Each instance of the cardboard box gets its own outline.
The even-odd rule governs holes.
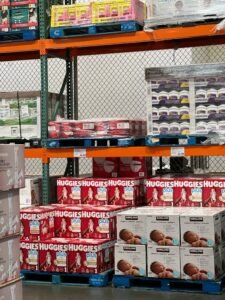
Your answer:
[[[221,242],[221,218],[220,213],[217,209],[213,210],[214,209],[200,208],[196,208],[185,212],[180,216],[181,236],[181,245],[187,247],[211,247],[219,245]]]
[[[4,300],[23,300],[22,287],[22,280],[20,279],[14,281],[9,283],[2,286],[0,286],[0,291],[1,299]]]
[[[146,268],[147,264],[146,257],[146,245],[130,245],[116,244],[115,247],[115,274],[118,275],[123,275],[142,276],[146,276]]]
[[[19,251],[20,247],[19,242],[19,237],[14,236],[16,237],[7,238],[7,239],[0,240],[0,260],[1,264],[0,273],[0,284],[4,284],[5,283],[13,280],[20,277],[20,268]]]
[[[147,244],[147,230],[146,226],[147,216],[148,212],[146,211],[143,212],[139,210],[139,211],[135,209],[131,209],[117,214],[117,243],[122,244]]]
[[[149,277],[164,278],[180,278],[180,249],[179,247],[157,246],[148,245],[147,250],[147,260],[148,272],[147,276]]]
[[[21,229],[21,239],[25,240],[34,241],[39,241],[47,239],[54,237],[54,221],[55,207],[45,206],[47,207],[44,206],[40,207],[35,207],[25,208],[20,211]]]
[[[141,196],[141,191],[140,180],[137,178],[131,178],[125,177],[127,178],[112,178],[108,180],[108,189],[109,205],[113,204],[114,205],[123,205],[133,207],[139,206],[140,205],[142,201]]]
[[[84,25],[91,24],[92,22],[91,15],[92,17],[92,5],[89,3],[78,3],[80,4],[64,5],[53,5],[51,9],[51,26],[52,28],[57,27],[67,27],[71,26]]]
[[[92,207],[88,207],[83,209],[82,211],[81,234],[82,238],[103,239],[110,239],[112,240],[116,238],[116,217],[117,213],[121,211],[124,207],[110,205],[112,206]]]
[[[142,1],[136,0],[117,0],[111,1],[107,0],[109,1],[93,2],[92,5],[92,21],[94,24],[115,22],[122,21],[135,21],[141,24],[143,24],[145,17],[145,5]]]
[[[185,177],[183,178],[176,178],[174,184],[174,206],[187,207],[202,207],[203,195],[203,189],[204,183],[202,178],[189,177]]]
[[[28,139],[41,137],[41,108],[40,91],[32,91],[28,92],[24,91],[25,92],[5,92],[0,93],[0,116],[1,120],[0,129],[0,137],[9,137],[18,138],[20,137]],[[48,93],[48,114],[50,118],[55,107],[58,94]],[[62,108],[59,114],[63,117],[64,112]],[[21,134],[20,131],[20,118],[21,120]],[[64,101],[64,96],[62,96],[62,101]]]
[[[107,205],[108,203],[108,181],[109,180],[105,179],[85,178],[82,182],[82,196],[81,194],[83,204],[98,205],[98,206]]]
[[[202,280],[213,280],[218,278],[222,274],[221,265],[220,253],[218,248],[200,248],[180,247],[181,261],[181,279]]]
[[[20,211],[19,204],[19,190],[10,190],[12,191],[1,192],[0,195],[0,238],[12,235],[19,234],[20,232],[20,220],[19,215]]]
[[[72,204],[76,205],[77,204],[81,204],[81,202],[82,194],[81,196],[82,182],[83,178],[72,178],[66,177],[64,178],[58,178],[57,181],[57,202],[61,204]]]
[[[146,158],[142,157],[121,157],[119,160],[119,177],[127,177],[144,178],[148,177],[152,175],[152,158],[150,157]]]
[[[24,149],[24,145],[2,144],[0,146],[0,191],[5,191],[13,189],[23,188],[25,185],[25,170]]]
[[[21,189],[20,189],[19,193],[20,197],[20,206],[35,206],[40,204],[40,192],[41,194],[40,185],[40,177],[26,177],[25,180],[25,187]]]
[[[81,237],[81,232],[82,212],[82,207],[74,206],[69,207],[65,206],[66,207],[57,207],[55,211],[55,231],[56,237],[74,238],[78,238]]]
[[[97,274],[113,268],[114,246],[115,242],[110,242],[109,240],[87,239],[71,239],[68,246],[68,262],[69,272],[76,273],[86,273],[90,274],[92,273]]]
[[[119,158],[110,157],[108,158],[93,158],[93,177],[96,178],[113,178],[118,177],[119,169]]]
[[[1,6],[1,3],[0,5],[0,32],[8,32],[10,29],[10,11],[8,6]]]
[[[37,4],[27,4],[29,5],[20,6],[22,7],[19,6],[15,8],[11,8],[10,17],[11,28],[14,30],[20,29],[37,29],[38,27],[38,8]]]
[[[147,215],[146,222],[147,236],[146,236],[148,243],[152,245],[173,246],[180,246],[180,215],[179,217],[180,212],[176,210],[169,208],[165,209],[157,209],[153,210]]]
[[[60,238],[51,238],[53,239],[46,240],[39,243],[39,269],[40,271],[51,272],[68,272],[68,239]]]
[[[39,270],[39,244],[38,242],[34,242],[23,240],[21,240],[20,243],[20,266],[21,270],[32,270],[36,271]]]
[[[204,179],[203,198],[203,206],[206,207],[225,207],[225,178],[206,178]]]
[[[146,197],[147,205],[152,206],[166,206],[173,207],[174,190],[173,186],[174,178],[166,177],[152,177],[154,178],[146,179],[145,185],[146,183]]]

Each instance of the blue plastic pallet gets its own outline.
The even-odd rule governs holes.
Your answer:
[[[125,147],[137,145],[144,145],[144,138],[136,138],[132,137],[122,138],[115,138],[107,137],[105,138],[76,138],[54,139],[48,139],[47,143],[47,147],[50,148],[65,148],[72,147],[85,148],[116,147]]]
[[[175,292],[187,292],[196,293],[196,292],[208,294],[221,294],[225,288],[225,275],[219,280],[215,281],[211,280],[199,281],[184,280],[176,279],[161,279],[155,278],[139,277],[127,276],[117,275],[113,275],[113,284],[115,287],[132,288],[137,288],[157,290],[161,291],[170,292],[174,291]]]
[[[117,33],[134,32],[142,29],[141,25],[134,21],[128,21],[124,22],[119,22],[102,24],[77,26],[71,27],[65,27],[51,28],[50,31],[50,37],[54,39],[59,38],[64,38],[82,36],[92,35],[107,34]]]
[[[3,42],[8,42],[25,41],[30,41],[38,39],[39,35],[39,34],[38,30],[20,30],[18,31],[0,32],[0,43]]]
[[[196,145],[200,145],[205,141],[206,141],[208,137],[206,136],[191,135],[187,136],[181,135],[174,136],[170,135],[159,135],[157,136],[147,136],[145,139],[145,145],[148,146],[170,146],[189,145],[191,146]]]
[[[32,271],[23,270],[22,269],[21,274],[23,277],[23,283],[28,285],[31,284],[52,284],[70,286],[84,286],[103,287],[107,286],[112,280],[113,274],[113,270],[110,270],[103,273],[98,274],[94,274],[68,273],[52,273],[48,272]]]

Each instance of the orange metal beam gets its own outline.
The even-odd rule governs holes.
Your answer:
[[[36,41],[31,41],[13,42],[1,43],[0,46],[0,53],[17,53],[22,52],[20,53],[27,52],[40,52],[40,41],[38,40],[34,40]],[[19,57],[16,58],[19,59]]]
[[[13,60],[13,58],[24,59],[37,58],[37,54],[42,55],[60,52],[62,55],[63,50],[68,48],[73,49],[73,55],[81,55],[107,53],[115,52],[113,53],[132,51],[141,51],[163,49],[183,47],[194,46],[207,45],[219,43],[225,43],[225,31],[215,32],[215,24],[210,25],[203,25],[191,27],[181,27],[161,29],[150,32],[141,31],[130,33],[88,36],[84,37],[80,37],[60,39],[53,39],[5,43],[0,43],[0,54],[4,60],[4,55],[7,60]],[[15,56],[20,53],[23,55]],[[113,49],[110,51],[110,46]]]
[[[151,32],[146,32],[142,31],[130,33],[103,35],[60,39],[50,39],[45,41],[46,48],[49,51],[56,49],[60,49],[69,48],[73,49],[90,48],[113,46],[118,46],[130,44],[137,44],[144,48],[146,43],[156,43],[156,42],[180,40],[186,39],[187,40],[194,39],[196,44],[197,43],[202,40],[203,41],[205,36],[208,38],[207,43],[210,44],[210,37],[217,37],[225,35],[225,31],[215,32],[215,24],[209,25],[203,25],[191,27],[180,27],[163,29],[155,30]],[[153,45],[154,50],[162,48],[167,48],[165,44],[159,43],[158,48],[157,45]],[[82,55],[82,51],[77,52]],[[98,53],[102,52],[100,50]],[[151,50],[151,47],[148,49]]]
[[[152,147],[144,147],[136,147],[102,148],[92,148],[86,149],[86,154],[85,154],[87,158],[98,157],[131,157],[135,156],[152,157],[171,156],[171,148],[175,147],[162,146]],[[71,158],[75,157],[74,152],[75,149],[70,148],[60,149],[35,149],[25,149],[25,158],[41,158],[43,163],[48,163],[48,160],[52,158]],[[185,156],[225,156],[225,146],[216,146],[218,145],[210,146],[201,146],[188,146],[184,147]]]

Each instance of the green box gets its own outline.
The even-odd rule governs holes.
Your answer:
[[[31,4],[29,5],[25,5],[20,7],[12,8],[11,7],[10,20],[12,30],[17,29],[37,29],[38,27],[38,6],[35,4]]]

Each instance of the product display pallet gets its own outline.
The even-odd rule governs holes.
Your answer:
[[[144,30],[148,31],[148,29],[159,29],[163,28],[180,27],[188,27],[201,25],[208,24],[217,24],[221,21],[222,21],[225,16],[225,15],[219,15],[213,14],[211,15],[191,15],[184,16],[184,15],[171,18],[172,17],[158,18],[154,18],[154,17],[150,20],[146,20],[145,23]]]
[[[58,148],[77,147],[81,148],[106,147],[123,147],[139,145],[144,145],[144,138],[124,137],[123,138],[119,137],[107,137],[103,138],[72,138],[66,139],[68,138],[62,139],[49,139],[47,143],[47,147],[50,148]]]
[[[134,21],[128,21],[124,22],[118,22],[102,24],[77,26],[71,27],[51,28],[50,31],[50,37],[53,38],[63,38],[81,36],[91,35],[106,34],[132,32],[134,32],[142,29],[141,25]]]
[[[113,284],[115,287],[132,288],[132,287],[137,288],[150,289],[163,291],[168,292],[173,292],[171,291],[180,292],[187,292],[196,293],[196,292],[208,294],[221,294],[225,288],[225,275],[220,279],[215,281],[211,280],[199,281],[184,280],[176,279],[162,279],[156,278],[138,277],[118,275],[114,275],[113,280]]]
[[[82,286],[84,285],[96,287],[104,287],[108,285],[112,280],[113,274],[113,270],[110,270],[103,273],[97,274],[92,274],[72,273],[74,274],[66,273],[54,273],[34,271],[29,271],[23,270],[22,269],[21,274],[23,277],[23,282],[26,284],[54,284],[72,286]]]
[[[39,35],[39,31],[37,30],[18,30],[18,31],[0,32],[0,43],[3,42],[7,42],[24,41],[30,41],[38,39]]]
[[[192,146],[196,145],[200,145],[208,139],[208,137],[206,136],[201,136],[195,135],[197,136],[191,135],[187,136],[181,135],[174,136],[166,135],[157,135],[155,136],[147,136],[145,139],[145,145],[148,146],[169,146],[188,145]]]

